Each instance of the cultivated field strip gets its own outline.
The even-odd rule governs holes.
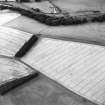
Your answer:
[[[1,55],[12,56],[14,56],[15,55],[18,50],[19,52],[19,50],[24,44],[24,43],[28,41],[32,35],[33,34],[31,34],[24,32],[9,28],[3,27],[1,25],[0,30],[0,50],[1,48],[0,53]]]
[[[16,13],[4,13],[4,11],[0,11],[0,26],[5,24],[17,18],[18,17],[22,16],[21,15]]]
[[[68,41],[64,41],[47,38],[42,38],[42,39],[38,45],[32,48],[32,49],[22,60],[33,67],[41,72],[50,78],[56,81],[67,88],[80,95],[86,98],[95,103],[102,104],[102,105],[105,104],[105,61],[105,47],[96,45],[79,43],[75,42]]]
[[[16,87],[21,84],[22,84],[27,81],[33,78],[34,76],[34,79],[36,75],[37,77],[37,72],[23,63],[15,59],[0,55],[0,94],[4,94],[15,87]]]

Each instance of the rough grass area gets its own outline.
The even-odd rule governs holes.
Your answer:
[[[10,10],[18,12],[24,16],[31,18],[40,22],[47,25],[52,26],[68,25],[75,25],[88,23],[95,22],[104,22],[105,20],[105,13],[101,13],[101,11],[97,12],[93,12],[92,14],[88,14],[84,15],[84,14],[82,15],[68,16],[69,17],[65,16],[58,16],[60,17],[53,15],[55,14],[46,14],[40,11],[42,10],[38,9],[33,9],[27,10],[19,7],[15,7],[11,5],[0,5],[0,9],[10,9]]]

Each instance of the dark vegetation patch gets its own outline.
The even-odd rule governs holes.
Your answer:
[[[33,8],[28,10],[29,9],[25,9],[18,7],[14,7],[13,5],[1,4],[0,7],[1,10],[5,9],[9,9],[13,11],[17,12],[24,16],[28,17],[40,22],[41,23],[51,26],[56,26],[65,25],[63,26],[71,25],[75,25],[88,23],[97,22],[105,22],[105,13],[101,13],[101,11],[99,12],[98,13],[93,11],[93,14],[90,14],[85,16],[85,15],[69,16],[68,17],[64,16],[59,16],[59,17],[52,14],[48,14],[44,13],[39,9],[38,8],[34,9]]]

